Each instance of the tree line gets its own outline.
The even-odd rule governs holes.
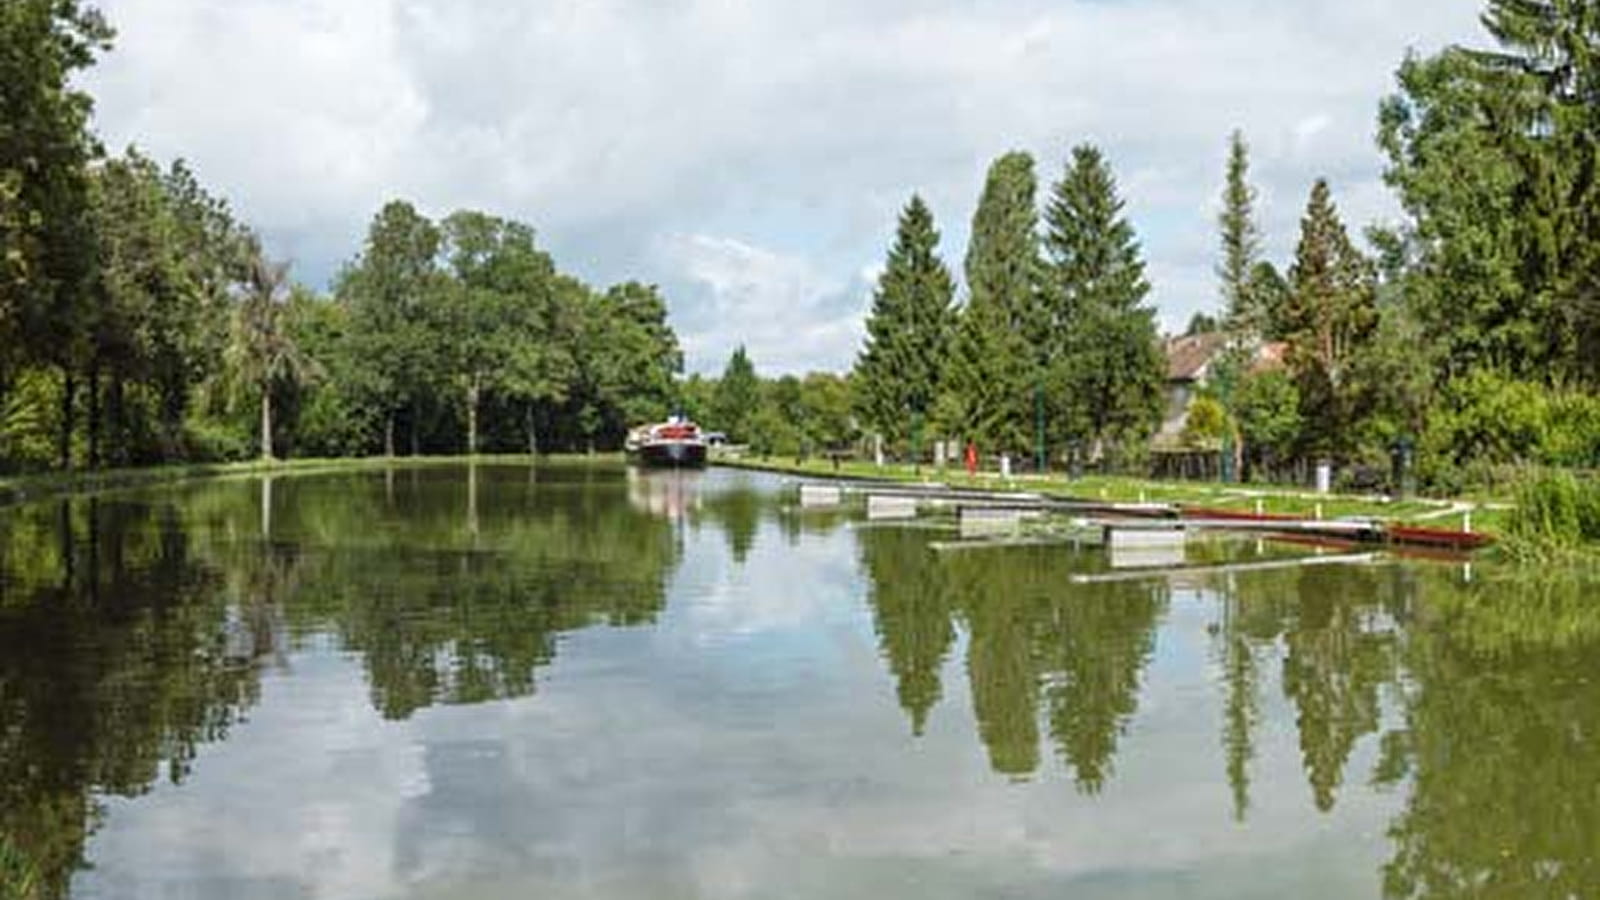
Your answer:
[[[258,235],[182,161],[163,165],[134,149],[108,155],[91,130],[92,99],[71,81],[110,47],[114,32],[98,12],[73,0],[18,0],[0,7],[0,167],[0,472],[284,455],[591,448],[617,445],[629,424],[668,412],[682,358],[658,289],[631,281],[599,291],[560,271],[526,224],[465,209],[433,222],[402,201],[390,202],[375,215],[362,250],[339,274],[329,296],[289,282],[287,265],[271,258]]]
[[[1397,71],[1397,91],[1380,103],[1376,137],[1405,216],[1354,235],[1339,213],[1329,181],[1318,177],[1309,191],[1292,260],[1283,268],[1265,257],[1247,141],[1238,131],[1230,138],[1219,219],[1218,310],[1198,315],[1190,330],[1214,330],[1226,339],[1182,435],[1191,449],[1231,450],[1232,461],[1265,478],[1309,460],[1331,460],[1347,470],[1387,468],[1395,453],[1414,454],[1422,485],[1444,491],[1494,480],[1507,464],[1600,467],[1600,156],[1600,39],[1593,26],[1597,5],[1586,0],[1489,0],[1482,17],[1489,48],[1454,46],[1432,56],[1407,56]],[[961,293],[943,257],[932,210],[916,195],[904,207],[866,323],[866,340],[848,383],[859,429],[882,437],[893,454],[926,458],[935,438],[975,442],[988,457],[1002,452],[1055,465],[1070,459],[1140,468],[1162,414],[1165,371],[1139,244],[1104,152],[1088,144],[1075,147],[1040,205],[1035,161],[1028,153],[1009,152],[992,163],[972,222]]]

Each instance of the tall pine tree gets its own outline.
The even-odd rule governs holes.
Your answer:
[[[1137,236],[1126,218],[1111,169],[1100,150],[1089,144],[1074,148],[1062,180],[1054,185],[1046,211],[1045,253],[1049,266],[1045,310],[1051,328],[1044,350],[1050,374],[1050,434],[1053,441],[1081,443],[1091,458],[1102,456],[1111,442],[1131,446],[1146,439],[1159,418],[1165,370],[1152,307],[1145,302],[1149,291]]]
[[[954,332],[940,415],[950,433],[974,441],[988,453],[1020,450],[1029,446],[1034,399],[1038,383],[1034,349],[1029,336],[1041,332],[1036,322],[1040,264],[1035,206],[1036,183],[1033,160],[1027,153],[1011,152],[992,163],[975,216],[965,266],[969,296]]]
[[[855,368],[858,409],[868,427],[894,444],[906,444],[926,437],[926,424],[938,395],[940,379],[945,366],[952,320],[953,280],[937,252],[939,238],[930,209],[915,194],[899,218],[896,238],[874,296],[866,326],[868,334]]]
[[[1298,376],[1309,451],[1337,454],[1349,448],[1356,412],[1349,376],[1351,367],[1373,333],[1378,321],[1374,266],[1352,243],[1333,202],[1327,180],[1318,178],[1310,196],[1290,277],[1291,286],[1284,317],[1290,364]]]
[[[1230,330],[1258,336],[1266,332],[1268,315],[1259,302],[1265,295],[1251,289],[1253,270],[1260,260],[1261,238],[1254,211],[1257,192],[1249,181],[1249,149],[1241,131],[1235,130],[1230,139],[1225,185],[1222,197],[1223,207],[1218,219],[1223,254],[1217,268],[1221,294]]]

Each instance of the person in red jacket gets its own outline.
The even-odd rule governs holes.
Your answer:
[[[965,465],[969,476],[975,476],[978,464],[978,453],[975,443],[969,441],[965,453]]]

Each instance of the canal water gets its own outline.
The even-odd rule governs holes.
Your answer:
[[[1518,574],[1427,560],[1074,584],[1073,575],[1106,570],[1105,551],[1054,546],[936,553],[948,533],[796,508],[775,477],[726,471],[643,474],[600,464],[411,468],[212,482],[0,510],[0,894],[87,898],[1023,898],[1577,898],[1600,896],[1600,595],[1580,574]]]

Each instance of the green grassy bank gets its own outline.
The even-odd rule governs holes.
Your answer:
[[[934,481],[954,487],[1007,491],[1041,491],[1094,500],[1174,503],[1230,510],[1293,515],[1314,518],[1366,517],[1394,522],[1441,528],[1461,528],[1470,522],[1471,530],[1496,535],[1503,534],[1510,504],[1485,498],[1451,500],[1423,498],[1396,500],[1376,496],[1337,494],[1319,495],[1301,487],[1148,480],[1130,477],[1092,475],[1076,479],[1057,474],[1042,476],[1021,473],[1008,480],[992,472],[969,476],[962,468],[923,466],[919,469],[903,464],[887,464],[881,468],[869,462],[843,462],[837,468],[825,458],[801,462],[780,458],[721,459],[716,465],[797,475],[865,480]]]
[[[149,467],[48,473],[0,478],[0,507],[67,494],[83,494],[130,489],[202,478],[246,477],[267,474],[307,474],[366,469],[459,465],[472,459],[485,464],[527,464],[528,455],[481,455],[477,457],[451,456],[325,458],[167,465]],[[539,460],[614,462],[621,460],[620,454],[541,456]]]

